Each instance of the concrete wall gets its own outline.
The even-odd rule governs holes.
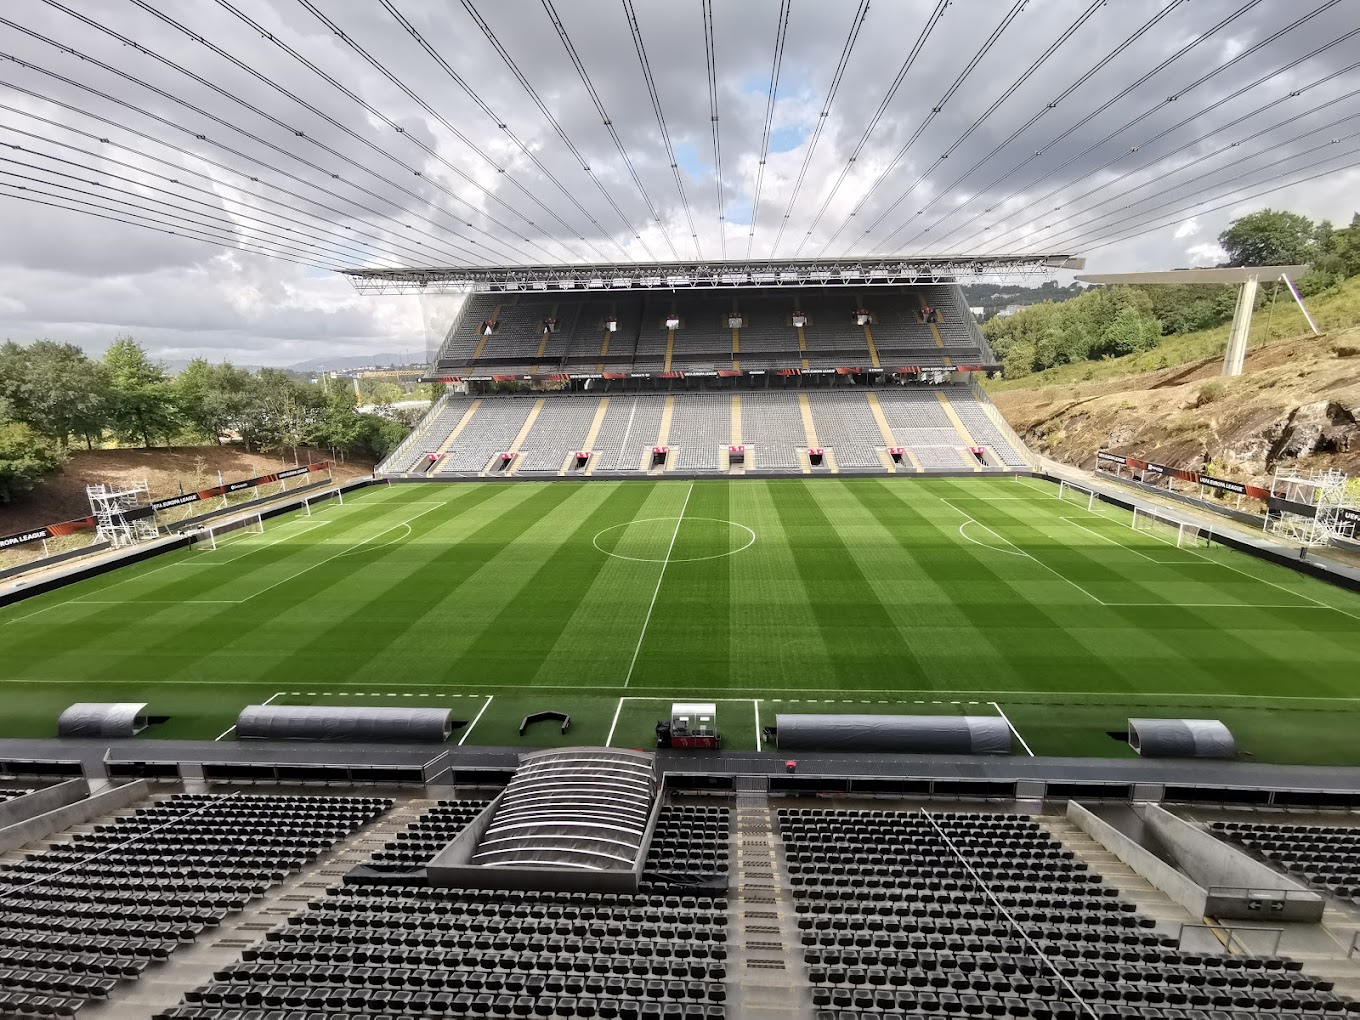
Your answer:
[[[1184,874],[1075,801],[1068,801],[1066,817],[1157,889],[1162,892],[1196,918],[1203,917],[1207,895],[1206,890]]]
[[[81,777],[52,786],[36,790],[24,796],[0,803],[0,830],[15,824],[79,801],[89,795],[89,783]]]
[[[1323,898],[1291,878],[1252,858],[1200,828],[1155,805],[1144,805],[1139,812],[1149,830],[1162,840],[1183,871],[1207,891],[1206,913],[1216,917],[1261,920],[1320,921],[1325,903]]]
[[[46,838],[109,813],[134,804],[148,797],[149,787],[143,779],[122,786],[112,787],[94,795],[7,826],[0,830],[0,852],[6,852]]]

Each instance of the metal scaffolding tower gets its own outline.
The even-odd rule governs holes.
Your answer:
[[[1301,474],[1291,469],[1277,467],[1271,488],[1272,495],[1264,526],[1265,530],[1299,542],[1306,546],[1325,546],[1338,539],[1351,540],[1355,538],[1360,520],[1360,503],[1348,497],[1346,489],[1348,478],[1338,470],[1330,469]]]
[[[135,513],[150,504],[149,483],[143,480],[115,489],[103,484],[87,486],[87,494],[96,526],[96,541],[106,540],[115,548],[125,547],[158,537],[157,527],[150,515]]]

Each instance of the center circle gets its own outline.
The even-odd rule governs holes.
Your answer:
[[[603,529],[593,537],[592,543],[597,550],[611,557],[637,562],[667,563],[696,562],[727,557],[750,548],[757,541],[755,532],[744,525],[722,519],[688,516],[683,517],[672,516],[640,519],[626,522]],[[726,551],[700,556],[683,556],[669,555],[680,538],[682,526],[688,531],[696,523],[707,533],[702,537],[714,544],[724,540],[730,547]],[[620,530],[642,525],[653,525],[645,537],[626,553],[612,550],[601,545],[601,540]],[[621,545],[629,541],[626,531],[614,544]],[[633,555],[632,553],[652,552],[654,545],[657,555]],[[734,537],[739,544],[733,545]]]

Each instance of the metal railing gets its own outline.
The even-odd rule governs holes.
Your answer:
[[[1225,955],[1237,954],[1277,956],[1283,932],[1283,928],[1265,928],[1223,925],[1219,924],[1184,922],[1180,926],[1177,938],[1179,950],[1192,949],[1203,952],[1203,946],[1186,947],[1186,933],[1205,931],[1211,933]],[[1244,935],[1259,936],[1251,941],[1249,945]]]

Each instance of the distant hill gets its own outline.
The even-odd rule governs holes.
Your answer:
[[[336,356],[311,359],[286,366],[289,370],[301,372],[346,371],[357,369],[376,367],[395,367],[407,364],[412,357],[412,353],[383,352],[357,356]],[[417,355],[416,363],[424,363]]]

